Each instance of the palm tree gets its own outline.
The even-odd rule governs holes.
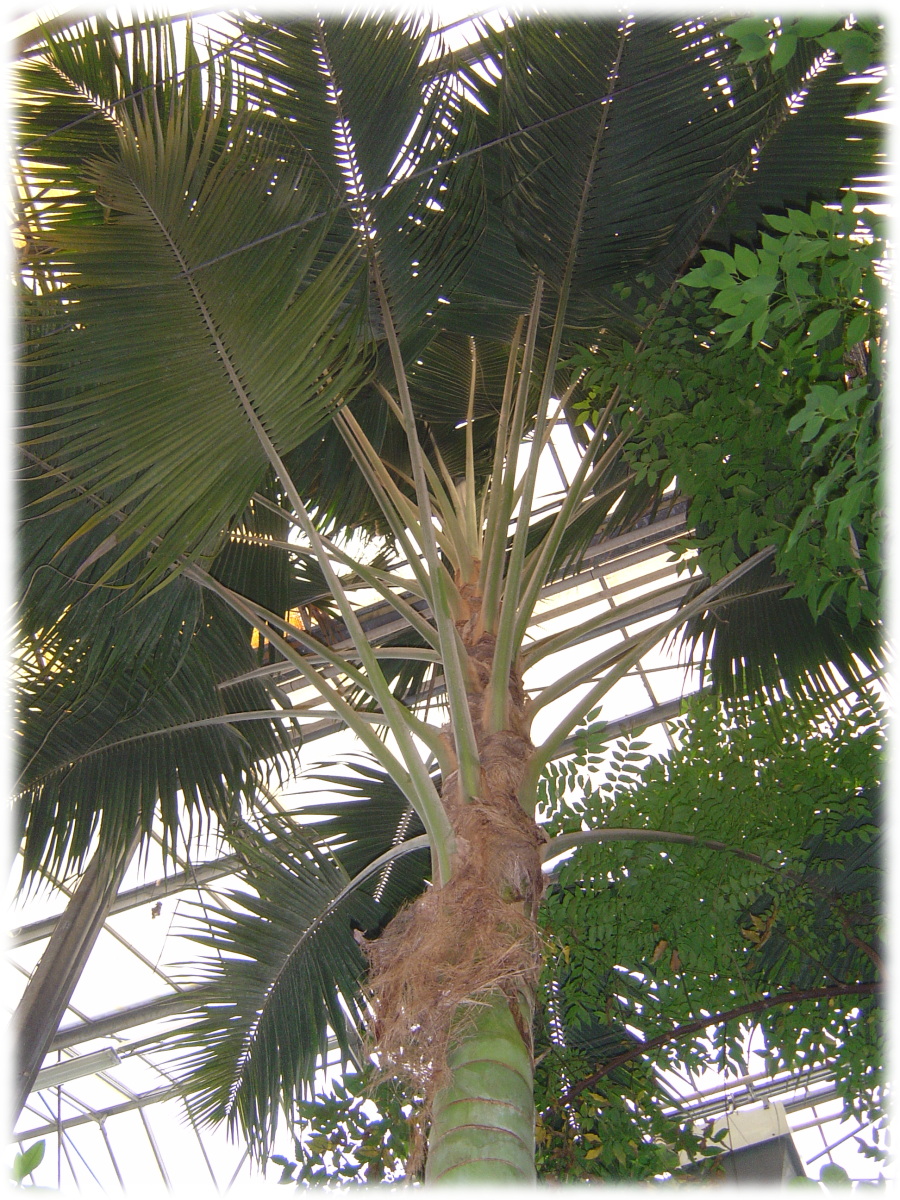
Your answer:
[[[525,636],[542,589],[600,532],[611,536],[656,509],[661,496],[627,470],[615,391],[595,421],[573,428],[581,458],[570,489],[548,516],[537,512],[537,468],[558,420],[571,420],[584,380],[566,361],[576,346],[617,335],[640,342],[640,315],[619,286],[644,271],[660,301],[705,241],[725,243],[767,209],[833,195],[874,163],[874,141],[845,132],[863,90],[814,36],[801,37],[787,65],[744,64],[723,20],[518,18],[495,29],[481,22],[467,47],[454,52],[430,22],[403,18],[260,20],[239,16],[203,50],[166,21],[112,28],[100,17],[49,33],[24,49],[17,167],[25,325],[22,669],[27,711],[21,809],[25,874],[76,867],[93,851],[101,879],[125,861],[159,815],[172,842],[190,815],[215,814],[260,897],[212,927],[218,945],[254,947],[206,983],[187,1043],[199,1113],[237,1122],[258,1149],[311,1076],[330,1029],[350,1055],[355,1030],[370,1013],[382,1065],[423,1090],[429,1127],[427,1180],[530,1180],[534,1172],[531,1024],[541,952],[536,924],[546,840],[534,818],[540,772],[611,687],[669,633],[727,601],[729,589],[772,558],[768,545],[679,606],[663,591],[653,627],[572,667],[534,696],[525,689],[527,671],[604,627],[608,614],[535,642]],[[377,834],[357,806],[346,827],[250,829],[239,803],[296,751],[298,727],[325,712],[339,717],[373,760],[366,780],[384,801]],[[376,594],[403,633],[380,639],[361,619],[361,599]],[[539,747],[529,736],[537,712],[578,694]],[[424,682],[445,694],[447,724],[435,725],[420,702]],[[281,662],[317,700],[298,708],[272,666]],[[366,992],[353,924],[368,933]]]

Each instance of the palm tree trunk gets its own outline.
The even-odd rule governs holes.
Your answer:
[[[480,794],[466,797],[457,771],[445,776],[440,797],[456,837],[452,876],[441,886],[431,888],[390,923],[380,938],[366,946],[370,961],[369,992],[375,1015],[376,1041],[384,1069],[411,1083],[425,1098],[425,1119],[430,1121],[425,1178],[427,1183],[528,1182],[535,1181],[532,1022],[542,955],[535,920],[543,886],[541,847],[546,837],[520,802],[518,794],[534,751],[528,732],[527,704],[517,663],[510,672],[507,728],[491,733],[485,727],[485,693],[494,657],[495,637],[482,631],[467,637],[478,615],[461,631],[470,665],[467,699],[480,762]],[[408,1168],[414,1173],[422,1150],[415,1149]],[[444,728],[451,745],[452,729]]]
[[[530,1037],[524,1036],[505,994],[498,992],[470,1007],[464,1019],[472,1025],[447,1056],[451,1082],[439,1090],[433,1103],[425,1178],[425,1183],[529,1183],[535,1181],[533,1066]],[[520,990],[518,1009],[531,1015],[533,1006]]]

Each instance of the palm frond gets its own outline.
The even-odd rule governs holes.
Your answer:
[[[135,653],[130,657],[79,640],[66,644],[51,636],[27,649],[19,658],[22,727],[19,741],[20,775],[17,787],[25,875],[46,867],[58,874],[80,866],[95,837],[113,848],[127,843],[138,831],[148,836],[155,819],[161,821],[168,848],[202,830],[211,813],[226,826],[252,798],[260,785],[278,778],[296,752],[297,737],[280,722],[265,684],[253,679],[224,690],[218,685],[255,665],[242,622],[216,601],[207,598],[201,607],[190,593],[181,614],[171,604],[163,614],[152,603],[126,611],[115,636],[128,642],[128,632],[139,627],[143,608],[154,624],[153,636],[134,637]],[[270,721],[202,724],[206,719],[265,709],[273,713]],[[169,592],[188,588],[179,581]]]
[[[37,413],[28,440],[36,448],[66,427],[65,445],[56,447],[56,462],[84,488],[118,488],[118,504],[128,512],[119,529],[118,562],[135,555],[158,537],[147,579],[158,580],[180,556],[209,552],[211,541],[241,513],[266,473],[266,457],[251,424],[256,419],[276,446],[287,451],[302,442],[360,380],[366,364],[358,352],[357,325],[347,297],[357,271],[353,246],[322,263],[318,257],[327,232],[318,195],[306,179],[271,159],[244,131],[236,130],[225,150],[217,149],[221,121],[207,108],[200,133],[192,134],[188,98],[180,96],[167,113],[130,117],[120,135],[117,160],[95,160],[85,173],[114,216],[103,227],[58,228],[56,263],[67,283],[53,334],[38,337],[28,346],[31,362],[54,375],[59,396]]]
[[[828,202],[850,186],[863,192],[867,190],[861,178],[871,178],[885,171],[885,146],[880,124],[859,117],[858,107],[869,85],[863,80],[845,79],[839,66],[832,63],[805,81],[796,110],[788,121],[780,122],[766,141],[743,185],[736,188],[707,240],[715,244],[725,244],[735,237],[755,236],[765,212],[808,207],[812,200]]]
[[[221,583],[258,604],[282,616],[303,601],[298,599],[297,567],[290,553],[285,547],[290,526],[287,514],[282,517],[252,499],[239,521],[231,530],[227,541],[211,565],[210,572]],[[317,589],[318,595],[325,589]]]
[[[465,463],[465,433],[458,427],[464,418],[471,360],[468,335],[443,332],[432,334],[429,342],[409,361],[408,382],[423,451],[432,458],[436,448],[454,475],[463,475]],[[328,424],[287,457],[286,464],[316,502],[320,518],[332,529],[362,528],[377,536],[387,533],[384,518],[337,429]],[[475,407],[475,464],[477,477],[483,481],[491,465],[499,395],[502,390],[508,347],[502,343],[480,338],[476,339],[479,366]],[[352,401],[352,413],[382,460],[389,465],[396,480],[411,477],[409,449],[402,429],[387,410],[384,400],[373,382],[362,385]],[[375,378],[390,390],[393,385],[391,369],[379,359]]]
[[[471,147],[475,132],[472,107],[463,101],[459,62],[444,66],[425,51],[432,36],[428,22],[417,19],[319,17],[307,20],[258,22],[247,27],[247,48],[237,56],[247,64],[249,95],[280,118],[293,145],[326,176],[333,195],[345,204],[359,233],[374,247],[402,341],[410,338],[416,351],[438,326],[436,315],[440,297],[446,299],[477,243],[483,201],[478,160],[459,157]],[[373,310],[375,333],[381,320]]]
[[[573,294],[582,293],[648,266],[678,228],[707,202],[717,180],[749,149],[748,140],[772,97],[760,95],[753,105],[730,108],[720,82],[725,70],[724,49],[716,22],[692,30],[666,18],[634,21],[614,19],[589,20],[528,18],[497,34],[495,51],[502,61],[503,75],[496,88],[506,183],[504,205],[507,221],[523,255],[560,286],[568,257],[576,255]]]
[[[748,696],[768,691],[826,696],[843,687],[859,685],[869,673],[880,671],[884,660],[883,630],[864,619],[852,628],[844,613],[831,606],[815,621],[805,599],[788,597],[789,583],[776,576],[769,561],[753,569],[724,592],[714,608],[687,620],[680,640],[709,676],[715,690],[724,697]],[[705,580],[696,587],[701,595]]]
[[[366,761],[353,761],[352,774],[327,772],[317,773],[314,777],[345,798],[337,803],[329,797],[326,813],[319,815],[304,815],[304,821],[341,861],[348,873],[354,875],[392,845],[425,832],[421,821],[395,783],[377,763]],[[315,804],[312,813],[319,813]]]
[[[215,72],[208,51],[205,60],[195,44],[191,22],[172,22],[157,18],[126,26],[98,14],[50,32],[41,45],[17,66],[16,148],[23,218],[20,229],[32,254],[41,249],[41,232],[50,232],[59,224],[101,224],[105,215],[84,172],[84,164],[95,157],[115,154],[118,130],[129,113],[149,111],[155,104],[164,112],[180,90],[187,96],[195,128],[201,122],[203,87],[218,87],[222,108],[229,109],[233,99],[232,75],[229,70]]]
[[[485,39],[502,76],[480,87],[479,98],[489,115],[481,118],[485,155],[499,158],[499,167],[485,163],[485,173],[504,182],[492,189],[523,258],[560,287],[570,253],[575,255],[568,323],[585,338],[609,326],[626,331],[629,309],[611,288],[643,271],[654,273],[661,289],[680,273],[717,217],[732,202],[747,206],[744,219],[766,204],[785,204],[780,188],[806,202],[810,191],[850,186],[854,176],[870,172],[874,149],[870,134],[848,118],[859,100],[859,88],[845,87],[840,65],[820,65],[821,49],[813,40],[801,43],[791,64],[781,72],[752,72],[736,60],[738,48],[724,32],[727,22],[717,19],[580,19],[528,15]],[[790,173],[790,163],[803,158],[802,177]],[[765,164],[770,145],[773,151],[771,171]]]
[[[310,1095],[316,1070],[324,1062],[330,1038],[334,1038],[344,1060],[361,1062],[366,1011],[359,986],[366,963],[353,931],[375,932],[422,887],[421,863],[397,862],[387,889],[364,871],[357,886],[343,863],[324,845],[284,819],[277,819],[260,836],[246,827],[232,838],[245,863],[246,879],[256,894],[239,889],[227,894],[228,908],[205,905],[190,936],[216,953],[203,967],[197,1015],[189,1024],[164,1038],[164,1044],[177,1058],[175,1072],[184,1079],[194,1114],[209,1123],[224,1120],[246,1136],[254,1153],[263,1153],[270,1144],[281,1111],[290,1118],[297,1102]],[[427,862],[427,854],[408,856]]]

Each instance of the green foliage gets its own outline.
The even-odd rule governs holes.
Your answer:
[[[247,826],[231,829],[229,839],[243,862],[243,875],[254,891],[243,888],[229,891],[223,904],[207,901],[195,915],[193,940],[217,952],[192,970],[191,981],[199,985],[197,1010],[187,1023],[156,1040],[177,1057],[176,1074],[192,1083],[195,1115],[203,1121],[241,1126],[252,1152],[260,1156],[270,1143],[282,1112],[290,1115],[311,1095],[316,1072],[325,1060],[329,1037],[336,1038],[344,1064],[360,1061],[367,1009],[359,987],[366,963],[354,930],[372,934],[394,916],[399,906],[421,890],[423,863],[396,862],[391,870],[350,876],[343,861],[313,829],[301,829],[288,818],[268,818],[263,834]],[[351,817],[345,813],[327,826],[327,835],[348,834]],[[381,831],[390,846],[390,831]]]
[[[536,1104],[538,1112],[536,1131],[538,1173],[542,1178],[561,1182],[596,1180],[625,1182],[651,1178],[678,1169],[680,1150],[696,1161],[719,1153],[716,1142],[664,1114],[665,1100],[647,1064],[621,1071],[583,1092],[573,1104],[564,1106],[559,1103],[559,1069],[586,1068],[593,1058],[585,1041],[576,1048],[539,1045],[546,1056],[536,1069]]]
[[[182,555],[205,556],[221,545],[221,531],[235,521],[266,474],[266,458],[247,413],[260,408],[270,437],[283,449],[292,449],[310,435],[359,383],[366,366],[359,349],[356,316],[346,303],[358,269],[345,247],[322,262],[329,235],[317,186],[287,170],[276,182],[274,164],[260,155],[259,142],[237,128],[226,153],[218,147],[221,117],[207,111],[200,129],[192,132],[187,96],[169,113],[169,135],[137,118],[121,135],[120,161],[98,160],[85,169],[102,202],[119,216],[100,226],[61,227],[54,234],[60,259],[74,275],[56,307],[54,334],[46,336],[48,301],[40,304],[38,330],[27,330],[27,349],[34,364],[68,379],[68,388],[46,395],[43,379],[34,406],[27,444],[41,453],[51,438],[57,464],[127,512],[108,551],[120,565],[154,544],[154,532],[163,531],[146,568],[148,582],[157,582]],[[99,429],[114,443],[115,467],[97,467]],[[140,263],[140,279],[121,279],[125,262]],[[83,533],[110,516],[102,509],[87,520]],[[197,471],[198,456],[205,443],[209,467]],[[190,272],[203,264],[202,295]],[[129,357],[129,373],[122,373],[122,355]],[[153,398],[152,419],[148,420],[147,395]],[[286,244],[284,226],[297,230]],[[241,246],[241,255],[222,253]]]
[[[572,759],[549,767],[541,783],[542,814],[551,837],[584,829],[633,829],[687,837],[683,843],[616,841],[582,848],[558,870],[541,910],[548,951],[535,1032],[538,1175],[561,1181],[647,1179],[677,1169],[680,1151],[712,1165],[720,1149],[715,1138],[670,1115],[653,1066],[746,1071],[745,1034],[758,1024],[766,1035],[763,1062],[774,1072],[830,1064],[848,1111],[877,1124],[883,1113],[879,996],[871,992],[823,995],[777,1004],[778,995],[875,983],[880,974],[877,783],[883,739],[879,705],[869,696],[812,714],[787,702],[730,709],[698,699],[676,726],[676,749],[665,758],[650,757],[648,743],[628,738],[609,748],[601,721],[581,730]],[[373,1090],[366,1075],[350,1077],[326,1099],[296,1106],[304,1123],[294,1162],[282,1161],[285,1182],[311,1183],[329,1171],[346,1181],[399,1178],[413,1111],[396,1092]],[[756,1011],[728,1020],[716,1019],[749,1003]],[[711,1015],[709,1026],[689,1028],[699,1012]],[[663,1036],[659,1045],[636,1055],[642,1043]],[[570,1099],[566,1091],[591,1077],[591,1082]]]
[[[31,877],[42,868],[78,867],[97,838],[107,848],[123,848],[139,830],[147,835],[155,820],[162,822],[166,851],[203,833],[210,811],[226,825],[261,784],[278,782],[297,753],[289,730],[271,722],[240,720],[240,714],[272,708],[271,694],[257,679],[231,682],[257,665],[241,621],[214,598],[205,602],[179,580],[144,604],[130,607],[120,592],[108,599],[103,630],[99,618],[94,625],[93,660],[82,637],[72,636],[72,626],[85,628],[76,601],[54,629],[32,631],[18,662],[20,714],[18,793],[24,876]],[[121,644],[132,634],[129,658]],[[97,670],[104,657],[115,669]]]
[[[115,31],[104,21],[77,23],[24,68],[24,166],[42,203],[22,217],[29,439],[24,451],[40,508],[24,572],[35,667],[24,690],[36,774],[27,808],[35,858],[58,865],[103,823],[150,825],[157,804],[169,830],[209,805],[230,823],[252,892],[236,890],[227,906],[206,908],[204,983],[193,1022],[178,1031],[200,1116],[232,1119],[258,1152],[271,1139],[279,1111],[306,1103],[331,1031],[346,1058],[359,1057],[364,960],[352,931],[375,931],[423,887],[422,849],[366,875],[381,848],[418,829],[407,801],[428,818],[432,789],[387,682],[402,693],[420,668],[386,668],[374,692],[407,740],[403,765],[386,750],[402,799],[350,801],[309,842],[288,823],[263,835],[244,830],[233,809],[257,784],[256,763],[281,749],[282,717],[264,742],[226,719],[272,707],[272,693],[230,686],[253,665],[243,625],[219,655],[216,631],[230,632],[187,588],[197,586],[197,564],[278,612],[313,604],[323,627],[329,611],[310,561],[292,568],[283,545],[286,524],[253,509],[260,488],[332,528],[394,529],[393,510],[376,489],[363,501],[365,454],[353,463],[330,417],[348,402],[401,484],[427,451],[447,441],[460,463],[471,338],[477,336],[482,373],[473,402],[478,464],[491,459],[506,341],[529,303],[538,269],[559,301],[553,336],[542,318],[535,361],[546,372],[546,400],[558,350],[591,330],[633,328],[626,290],[639,270],[654,270],[653,295],[668,285],[732,201],[737,179],[756,173],[744,191],[781,208],[825,171],[835,188],[877,169],[872,141],[847,124],[859,92],[824,68],[793,105],[821,48],[798,29],[773,54],[774,72],[741,63],[723,22],[532,17],[484,30],[466,55],[493,68],[479,73],[442,48],[418,18],[240,19],[240,38],[212,52],[202,73],[189,31],[183,50],[162,23]],[[777,458],[753,508],[762,533],[712,491],[697,535],[714,576],[777,522],[791,532],[809,501],[789,489],[806,472],[826,481],[823,502],[843,493],[848,438],[857,473],[871,469],[859,430],[873,394],[846,396],[823,354],[840,333],[874,339],[853,322],[878,305],[853,272],[858,254],[839,225],[824,229],[825,251],[804,258],[803,222],[768,294],[757,251],[738,249],[706,284],[737,322],[727,333],[734,363],[749,327],[752,338],[781,331],[777,303],[762,324],[767,295],[783,285],[804,314],[784,434],[794,457]],[[593,924],[587,887],[560,885],[548,900],[589,921],[561,942],[561,1022],[571,1079],[595,1062],[599,1044],[621,1047],[629,1023],[678,992],[667,975],[687,963],[703,983],[686,918],[672,934],[656,930],[647,974],[617,970],[600,987],[606,924]],[[618,1178],[634,1157],[638,1174],[663,1170],[693,1135],[666,1122],[645,1063],[605,1077],[591,1091],[605,1097],[609,1144],[583,1114],[576,1169]],[[315,1106],[310,1139],[298,1148],[299,1178],[318,1178],[323,1155],[338,1173],[371,1179],[396,1171],[406,1135],[388,1131],[407,1119],[393,1100],[371,1121],[359,1094],[343,1098],[342,1109]],[[688,468],[641,456],[634,460],[635,486],[617,463],[594,481],[601,493],[569,531],[587,541],[614,505],[618,521],[639,515],[666,473]],[[865,812],[848,813],[804,861],[812,873],[864,881],[846,889],[860,911],[851,927],[867,936]],[[782,876],[736,880],[724,906],[735,962],[777,943],[768,923]],[[678,871],[699,848],[669,856],[642,849],[621,888],[646,869],[654,921],[676,923]],[[877,588],[877,537],[858,515],[868,513],[866,493],[837,511],[838,536],[849,528],[860,593]],[[802,896],[793,899],[805,939],[835,940],[834,963],[854,970],[828,916],[823,932]],[[705,317],[679,343],[687,356],[681,383],[713,359]],[[626,748],[607,798],[614,806],[636,786],[641,750]],[[325,674],[316,677],[338,713],[351,715],[344,680],[360,682],[355,662],[333,688]],[[376,383],[404,397],[407,429],[393,426]],[[810,963],[787,950],[766,972],[794,978]],[[423,588],[443,647],[440,578]],[[800,275],[827,267],[834,289],[803,292]],[[773,393],[785,388],[779,345],[768,346]],[[740,422],[748,408],[724,390],[720,417]],[[648,930],[621,923],[642,964]],[[61,648],[51,670],[41,660],[49,629]],[[715,446],[699,455],[701,483],[718,460]],[[838,35],[836,50],[852,70],[853,38]],[[466,704],[443,654],[450,701]],[[869,601],[850,595],[844,607],[868,617]],[[798,175],[791,137],[805,141]],[[593,1009],[610,1029],[587,1029]]]
[[[296,1162],[275,1154],[268,1160],[282,1167],[281,1184],[312,1185],[327,1181],[331,1186],[350,1183],[395,1182],[404,1178],[404,1163],[409,1153],[416,1106],[405,1101],[395,1083],[387,1081],[375,1082],[373,1069],[369,1066],[359,1074],[344,1073],[342,1082],[332,1082],[328,1095],[297,1105],[297,1113],[303,1125],[295,1141]]]
[[[846,1110],[871,1123],[883,1115],[882,1034],[877,982],[881,975],[877,788],[882,735],[878,704],[862,697],[813,717],[787,702],[727,710],[710,701],[697,701],[678,723],[675,749],[666,758],[648,758],[645,746],[631,740],[604,751],[602,727],[588,728],[570,768],[545,777],[542,795],[549,834],[598,829],[658,830],[659,841],[617,840],[583,847],[559,868],[542,910],[549,951],[543,986],[547,1018],[539,1049],[547,1055],[537,1070],[543,1162],[566,1178],[648,1176],[672,1165],[674,1148],[705,1153],[698,1136],[665,1117],[649,1064],[700,1071],[714,1067],[746,1072],[745,1037],[756,1024],[765,1032],[764,1064],[773,1072],[831,1063]],[[711,1015],[708,1026],[692,1026],[699,1013]],[[846,987],[847,995],[804,993]],[[725,1015],[747,1005],[752,1011],[723,1021]],[[569,1098],[566,1090],[586,1081],[589,1086]],[[798,995],[790,1004],[776,1001],[790,992]],[[648,1051],[632,1053],[657,1038]]]
[[[801,40],[812,40],[822,49],[838,56],[848,74],[861,74],[881,60],[883,49],[881,42],[883,27],[872,19],[836,19],[834,13],[823,16],[804,16],[793,18],[763,16],[743,18],[726,27],[725,32],[736,40],[741,49],[737,61],[749,64],[767,61],[772,72],[780,72],[792,61]]]
[[[638,477],[662,489],[674,479],[689,498],[693,533],[680,544],[681,553],[698,552],[701,565],[715,580],[757,549],[770,544],[777,546],[776,567],[793,585],[788,595],[805,598],[815,619],[832,604],[853,625],[878,619],[884,510],[880,472],[882,284],[877,270],[884,242],[859,227],[852,192],[838,210],[815,204],[809,209],[766,218],[778,236],[762,232],[758,247],[703,251],[703,264],[688,273],[666,307],[641,304],[647,330],[639,351],[624,341],[612,350],[581,354],[576,362],[587,369],[593,396],[583,403],[583,419],[591,419],[618,387],[621,427],[631,435],[624,451]]]
[[[194,940],[218,952],[194,965],[189,979],[200,988],[195,1016],[156,1039],[156,1044],[180,1060],[175,1070],[193,1086],[195,1115],[202,1120],[228,1119],[234,1128],[239,1123],[253,1153],[263,1158],[282,1113],[293,1122],[313,1093],[330,1038],[337,1040],[344,1065],[365,1063],[363,1051],[367,1009],[359,986],[366,966],[359,935],[374,936],[425,886],[429,866],[426,845],[377,866],[386,851],[421,834],[423,827],[400,789],[378,765],[361,761],[348,773],[316,776],[335,796],[320,797],[315,810],[268,819],[261,831],[236,821],[228,830],[229,843],[242,861],[241,885],[220,902],[208,897],[192,923]]]
[[[849,1186],[851,1181],[845,1169],[837,1164],[829,1163],[822,1167],[820,1173],[820,1181],[827,1186]]]
[[[29,1175],[33,1172],[43,1159],[45,1151],[45,1142],[43,1139],[32,1144],[27,1150],[16,1154],[11,1171],[11,1178],[16,1184],[20,1184]]]

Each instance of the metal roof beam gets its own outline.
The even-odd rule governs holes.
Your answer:
[[[211,863],[201,864],[170,876],[166,876],[120,893],[110,905],[109,916],[187,889],[197,885],[207,883],[235,871],[241,865],[237,855],[230,855]],[[10,936],[10,948],[28,944],[51,934],[62,914],[58,914],[23,926],[13,931]]]
[[[61,1028],[50,1042],[49,1052],[58,1051],[92,1039],[112,1036],[121,1030],[144,1024],[169,1016],[185,1013],[195,1007],[201,987],[195,987],[176,993],[160,996],[142,1003],[115,1010],[78,1025]]]
[[[78,1126],[88,1124],[102,1124],[107,1118],[145,1107],[150,1104],[175,1098],[182,1094],[182,1087],[178,1085],[161,1087],[134,1097],[134,1098],[101,1110],[96,1110],[68,1118],[60,1122],[51,1122],[33,1129],[15,1133],[15,1140],[20,1143],[36,1138],[45,1137]]]

